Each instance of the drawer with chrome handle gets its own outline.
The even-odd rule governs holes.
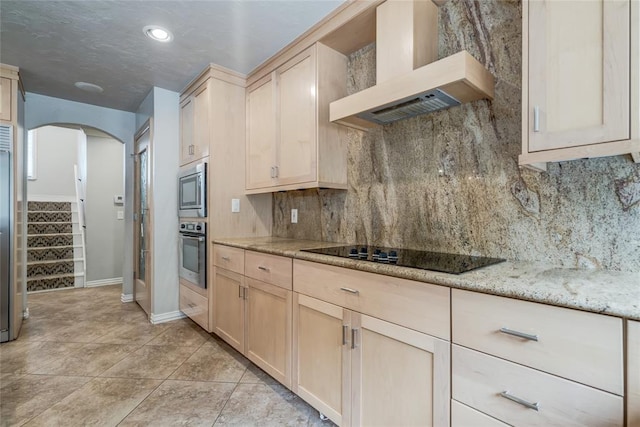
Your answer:
[[[245,276],[267,283],[272,284],[290,290],[292,289],[292,259],[287,257],[250,251],[245,251]]]
[[[452,342],[490,354],[619,395],[623,395],[623,369],[622,320],[614,317],[514,299],[454,289],[452,293]]]
[[[213,247],[213,263],[215,266],[223,268],[227,270],[242,274],[244,274],[245,252],[243,249],[236,248],[222,245],[214,244]]]
[[[623,418],[623,397],[615,395],[552,375],[456,345],[452,345],[452,394],[454,399],[511,425],[544,426],[622,426]]]
[[[377,274],[296,259],[294,263],[294,290],[299,293],[364,314],[383,319],[396,324],[447,340],[449,340],[450,326],[450,291],[448,287],[440,286]]]

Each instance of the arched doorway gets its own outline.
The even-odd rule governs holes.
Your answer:
[[[133,199],[133,159],[131,155],[133,151],[133,138],[137,128],[135,113],[94,106],[31,93],[26,93],[25,130],[33,129],[52,124],[88,127],[98,129],[124,143],[125,149],[125,184],[124,225],[125,229],[124,244],[124,255],[122,295],[121,300],[126,301],[131,301],[133,292],[133,237],[133,204],[129,202]],[[24,304],[26,308],[26,292]]]
[[[70,288],[96,286],[122,283],[124,264],[125,206],[125,145],[107,133],[93,127],[64,124],[56,124],[36,128],[29,131],[27,155],[27,208],[27,289],[28,293]]]

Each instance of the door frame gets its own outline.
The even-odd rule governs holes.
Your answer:
[[[136,292],[138,277],[139,238],[140,216],[137,211],[140,197],[138,182],[139,156],[141,150],[141,146],[145,146],[146,151],[148,152],[147,171],[147,192],[148,224],[147,235],[149,248],[153,248],[153,219],[152,215],[153,209],[153,186],[150,178],[153,177],[153,119],[149,118],[139,129],[134,136],[134,177],[133,175],[134,187],[133,223],[134,229],[133,238],[134,242],[133,283],[133,301],[137,303]],[[148,310],[141,306],[149,317],[153,311],[153,253],[152,249],[148,249],[147,256],[145,259],[145,281],[147,289]],[[140,143],[140,139],[148,132],[148,142]]]

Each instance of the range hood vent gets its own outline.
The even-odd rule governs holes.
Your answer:
[[[335,101],[330,104],[330,121],[365,130],[378,125],[382,125],[481,99],[494,99],[494,78],[486,68],[465,50],[444,58],[437,60],[437,27],[438,7],[431,2],[422,0],[387,0],[376,8],[376,85],[347,97]]]
[[[400,100],[390,105],[370,111],[367,111],[357,114],[359,118],[383,125],[397,121],[462,104],[457,100],[439,89],[437,89],[418,96]]]

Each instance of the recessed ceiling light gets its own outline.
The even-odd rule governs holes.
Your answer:
[[[95,93],[101,93],[105,90],[102,87],[91,83],[83,82],[75,82],[74,85],[78,88],[85,91]]]
[[[143,32],[149,37],[154,40],[162,42],[169,42],[173,40],[173,36],[171,32],[166,29],[156,25],[148,25],[143,28]]]

